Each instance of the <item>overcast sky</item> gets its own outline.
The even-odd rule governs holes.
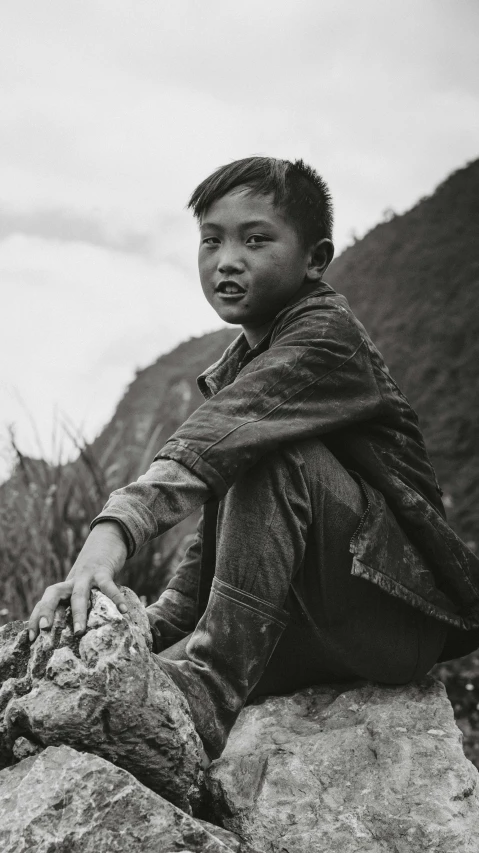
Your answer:
[[[0,452],[6,449],[5,426],[14,422],[21,448],[34,454],[36,444],[27,412],[32,416],[48,454],[55,409],[93,437],[108,420],[133,373],[186,338],[222,325],[203,299],[196,272],[197,232],[185,203],[194,186],[220,164],[256,153],[307,160],[319,170],[330,184],[336,207],[335,241],[339,250],[378,222],[387,208],[404,212],[454,170],[479,156],[479,5],[476,0],[258,0],[173,0],[2,0],[0,32]]]

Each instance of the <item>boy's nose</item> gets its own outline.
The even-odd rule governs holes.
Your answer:
[[[223,274],[241,273],[244,269],[244,263],[239,257],[230,251],[225,251],[218,260],[218,271]]]

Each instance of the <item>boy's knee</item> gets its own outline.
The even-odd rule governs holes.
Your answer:
[[[295,496],[306,502],[314,501],[324,489],[346,500],[348,504],[353,501],[354,505],[362,501],[361,489],[358,484],[319,438],[313,438],[284,445],[279,449],[266,454],[238,478],[228,494],[228,503],[237,498],[241,503],[246,502],[249,506],[286,497],[291,500]]]
[[[341,464],[320,438],[311,438],[289,444],[284,447],[284,452],[289,460],[293,460],[298,464],[303,464],[310,471],[321,472],[329,469],[336,470],[342,468]]]
[[[298,474],[303,474],[304,479],[327,480],[333,477],[337,479],[342,473],[347,474],[346,470],[326,446],[318,437],[287,444],[263,456],[239,478],[251,488],[269,481],[288,480],[296,480]]]
[[[331,495],[354,510],[362,514],[365,500],[362,489],[357,480],[319,438],[314,438],[291,444],[284,448],[285,461],[289,466],[290,470],[301,469],[309,493],[314,505],[319,501],[323,502],[326,496]]]

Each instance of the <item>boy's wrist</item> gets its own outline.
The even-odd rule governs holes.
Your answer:
[[[99,518],[92,530],[90,535],[111,535],[122,540],[128,548],[127,536],[121,523],[121,522],[111,519],[103,519]]]
[[[126,558],[130,557],[135,549],[135,545],[130,533],[124,524],[118,519],[99,516],[91,523],[90,534],[91,537],[97,531],[96,535],[103,538],[106,535],[121,540],[126,549]]]

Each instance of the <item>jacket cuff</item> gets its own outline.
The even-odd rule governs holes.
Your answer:
[[[168,441],[155,457],[154,461],[161,459],[171,459],[181,464],[193,474],[200,478],[214,493],[218,498],[222,498],[228,491],[231,484],[228,484],[214,467],[209,464],[181,439],[173,439]]]
[[[90,532],[99,523],[110,521],[117,523],[120,528],[123,535],[123,538],[127,548],[127,559],[131,556],[135,548],[135,543],[131,533],[127,526],[123,520],[113,515],[101,514],[92,521],[90,525]]]
[[[127,558],[134,556],[144,544],[156,535],[157,525],[155,518],[147,507],[139,501],[134,501],[131,497],[113,496],[107,502],[101,513],[92,520],[90,529],[103,521],[116,521],[120,525],[126,536],[128,552]]]

